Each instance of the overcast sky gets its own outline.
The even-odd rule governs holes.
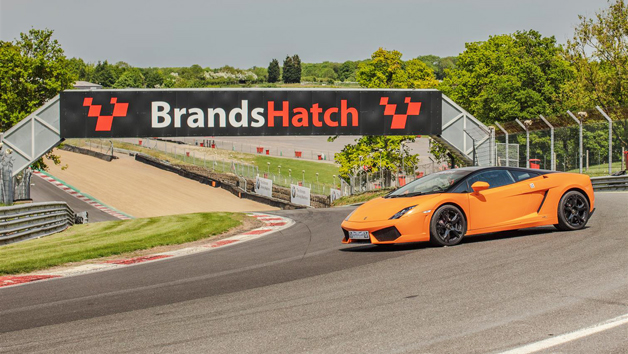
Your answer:
[[[400,50],[406,59],[429,54],[444,56],[456,55],[463,51],[465,42],[486,40],[489,35],[511,33],[517,30],[536,29],[546,36],[554,36],[561,44],[571,37],[579,15],[593,16],[595,12],[608,6],[606,0],[395,0],[312,0],[308,1],[256,0],[213,1],[207,0],[0,0],[0,40],[10,41],[32,28],[54,30],[54,37],[60,42],[68,57],[79,57],[89,62],[104,60],[111,62],[124,61],[134,66],[147,67],[189,66],[195,64],[212,68],[228,65],[243,68],[266,66],[273,57],[282,61],[287,54],[298,54],[304,62],[341,61],[365,59],[379,47]]]

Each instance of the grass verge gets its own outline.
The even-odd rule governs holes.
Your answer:
[[[241,225],[246,215],[235,213],[198,213],[97,223],[76,225],[61,233],[39,239],[25,241],[0,247],[0,275],[17,274],[43,269],[71,262],[77,262],[161,246],[186,243],[221,234]]]
[[[603,176],[609,176],[608,169],[608,163],[603,164],[595,165],[590,165],[588,171],[585,165],[583,168],[583,173],[592,177]],[[612,172],[614,173],[626,168],[620,161],[612,162]],[[579,167],[568,171],[566,172],[579,173]]]
[[[342,197],[334,201],[333,206],[341,206],[364,202],[383,196],[391,192],[394,189],[381,189],[383,190],[365,192],[363,193]]]

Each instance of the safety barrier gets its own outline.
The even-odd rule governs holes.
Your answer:
[[[593,177],[591,178],[592,184],[595,191],[615,191],[628,190],[628,175],[624,175],[622,176],[615,176]]]
[[[64,202],[44,202],[40,203],[34,203],[5,207],[0,207],[0,244],[6,244],[49,235],[62,231],[74,224],[75,214],[71,208]]]

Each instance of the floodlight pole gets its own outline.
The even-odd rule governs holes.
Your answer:
[[[527,127],[520,121],[517,119],[514,120],[526,131],[526,167],[528,168],[530,167],[529,158],[529,131]]]
[[[508,168],[509,164],[509,135],[508,133],[499,123],[495,122],[496,126],[505,134],[505,142],[506,160],[506,165]]]
[[[609,124],[609,142],[608,144],[609,148],[608,169],[609,175],[613,174],[612,173],[612,121],[610,117],[598,106],[596,106],[596,108],[603,116],[608,122]]]
[[[582,174],[583,170],[583,153],[582,155],[583,147],[583,141],[582,143],[583,137],[583,128],[582,121],[577,119],[573,113],[568,110],[567,113],[578,123],[579,127],[579,173]]]
[[[550,127],[551,143],[551,164],[550,169],[552,170],[556,170],[555,162],[554,147],[554,129],[553,125],[551,125],[547,119],[541,115],[539,115],[540,119],[547,125]]]

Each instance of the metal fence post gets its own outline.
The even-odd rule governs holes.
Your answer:
[[[610,176],[612,173],[612,122],[611,118],[598,106],[596,106],[596,108],[603,116],[608,122],[609,124],[609,139],[608,144],[609,148],[608,167],[608,172]],[[623,160],[623,156],[619,157]],[[623,150],[622,153],[623,154]]]
[[[497,122],[495,122],[496,126],[505,134],[505,143],[506,163],[507,168],[509,165],[509,135],[507,131]]]
[[[552,170],[556,170],[555,160],[554,147],[554,129],[553,125],[551,125],[542,115],[538,115],[544,123],[550,127],[550,131],[551,141],[550,140],[551,148],[551,165],[550,169]]]
[[[514,120],[526,131],[526,167],[528,168],[530,167],[529,160],[529,131],[527,127],[520,121],[517,119]]]
[[[583,173],[583,150],[582,152],[583,146],[583,141],[582,143],[583,137],[583,128],[582,121],[577,119],[573,113],[568,110],[567,113],[578,123],[579,127],[579,173]]]

